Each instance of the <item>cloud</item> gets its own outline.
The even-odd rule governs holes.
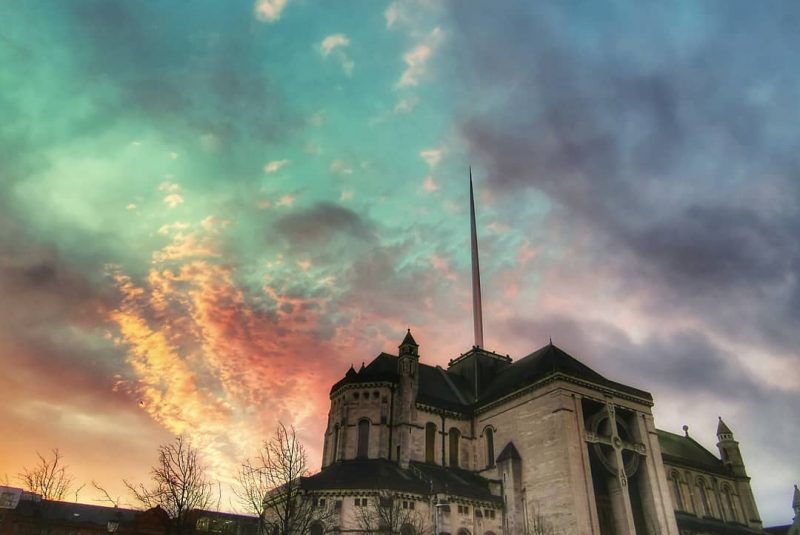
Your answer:
[[[264,171],[267,173],[274,173],[278,171],[282,168],[290,164],[290,160],[286,159],[278,160],[268,162],[264,167]]]
[[[281,15],[289,0],[256,0],[254,7],[254,11],[256,16],[259,20],[271,23],[280,19]]]
[[[432,176],[427,176],[423,183],[423,189],[427,192],[434,192],[439,190],[439,186]]]
[[[394,26],[396,22],[404,17],[404,14],[401,10],[400,6],[398,2],[391,2],[387,7],[384,13],[384,17],[386,21],[386,26],[390,29]]]
[[[173,208],[184,202],[183,197],[179,194],[175,193],[171,193],[163,199],[166,204],[171,208]]]
[[[573,229],[592,228],[597,239],[607,240],[611,246],[594,250],[596,264],[616,266],[632,291],[645,288],[654,309],[685,313],[742,341],[766,343],[785,352],[800,342],[787,323],[800,299],[800,287],[794,274],[800,265],[800,246],[795,238],[800,228],[800,187],[795,179],[797,162],[772,125],[788,103],[788,93],[775,94],[772,101],[753,100],[748,94],[730,89],[747,79],[770,79],[776,65],[789,65],[785,47],[761,47],[758,35],[748,30],[735,45],[754,52],[760,60],[739,58],[723,65],[715,55],[750,17],[743,6],[720,14],[719,25],[688,40],[664,30],[664,20],[642,15],[638,29],[626,26],[625,37],[630,43],[658,42],[651,55],[622,56],[612,51],[599,52],[570,37],[557,22],[566,8],[535,15],[528,10],[496,13],[487,18],[465,5],[454,8],[455,22],[466,29],[479,20],[484,29],[479,36],[459,33],[453,46],[464,47],[462,71],[484,82],[474,85],[465,80],[472,101],[494,101],[487,110],[471,113],[461,124],[465,139],[487,169],[492,190],[505,196],[534,190],[545,194],[559,209],[552,214]],[[618,8],[601,27],[609,30],[622,22],[627,12]],[[777,23],[774,13],[757,16],[760,29]],[[506,43],[502,55],[494,54],[495,37]],[[718,314],[720,298],[729,303],[727,314]],[[670,47],[681,47],[681,55],[669,55]],[[793,42],[799,38],[785,34],[783,38]]]
[[[354,62],[343,50],[348,47],[350,42],[346,35],[342,34],[332,34],[325,37],[322,41],[319,46],[321,54],[326,58],[333,55],[341,65],[346,75],[351,75],[354,67]]]
[[[332,203],[322,202],[303,210],[290,213],[278,219],[275,223],[275,230],[296,248],[309,248],[329,242],[337,235],[359,240],[372,241],[375,237],[374,229],[371,225],[355,212],[347,208]]]
[[[435,49],[442,39],[443,31],[437,26],[423,41],[408,52],[403,55],[403,60],[406,66],[397,83],[397,87],[404,88],[417,86],[422,79],[428,75],[428,63]]]
[[[329,170],[334,173],[340,175],[350,175],[353,173],[353,169],[351,165],[345,161],[340,159],[334,159],[329,166]]]
[[[324,56],[328,56],[334,50],[339,47],[347,47],[349,44],[349,39],[343,34],[332,34],[325,37],[320,44],[320,48],[321,52]]]
[[[419,102],[419,98],[412,96],[413,97],[403,98],[398,101],[393,110],[395,114],[403,114],[411,112],[415,108]]]
[[[443,154],[443,149],[429,149],[428,150],[424,150],[419,153],[420,157],[427,163],[429,167],[433,168],[437,166],[440,162],[442,158]]]
[[[296,196],[292,194],[286,194],[281,196],[275,204],[276,206],[281,207],[288,206],[292,206],[295,200],[296,200]]]
[[[258,290],[248,294],[236,284],[237,273],[234,265],[220,263],[219,243],[215,238],[226,226],[211,224],[206,220],[184,231],[198,243],[207,243],[207,250],[179,256],[170,252],[185,247],[179,232],[167,246],[153,252],[153,265],[140,283],[116,266],[109,271],[122,298],[108,316],[116,326],[116,341],[130,367],[124,387],[132,391],[150,417],[174,434],[187,433],[203,451],[215,477],[228,477],[241,458],[257,446],[265,431],[280,421],[296,425],[304,436],[317,437],[323,430],[314,419],[316,407],[325,405],[325,391],[340,367],[327,359],[308,373],[297,373],[295,354],[331,354],[332,348],[324,349],[326,299],[304,295],[294,283],[284,284],[285,280],[313,270],[312,262],[299,258],[294,271],[272,277]],[[269,401],[272,410],[267,413],[251,410]]]

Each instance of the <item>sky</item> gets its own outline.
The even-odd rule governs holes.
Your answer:
[[[396,347],[410,327],[425,363],[442,365],[472,346],[467,168],[475,178],[486,348],[520,358],[552,341],[610,379],[653,392],[657,427],[680,434],[685,423],[692,437],[715,452],[717,418],[722,415],[740,443],[765,524],[789,523],[792,485],[800,480],[800,241],[800,68],[800,3],[775,1],[569,2],[386,1],[316,2],[309,0],[211,1],[0,1],[0,254],[0,474],[11,481],[42,452],[58,447],[78,482],[97,481],[124,499],[121,480],[146,481],[159,444],[185,433],[201,451],[212,475],[224,483],[280,422],[294,426],[318,469],[331,387],[348,369]],[[88,486],[78,496],[84,502],[101,498]]]

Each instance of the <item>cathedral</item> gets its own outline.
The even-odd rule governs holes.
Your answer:
[[[311,534],[327,532],[475,535],[689,535],[764,534],[743,459],[733,432],[721,419],[717,422],[718,454],[710,452],[688,435],[657,430],[652,413],[652,394],[604,377],[551,343],[517,360],[484,349],[474,204],[470,185],[475,343],[469,351],[450,360],[447,368],[425,364],[419,346],[409,330],[394,354],[382,353],[358,370],[351,367],[331,389],[321,472],[301,479],[300,488],[315,497],[315,503],[331,513],[311,527]]]
[[[327,520],[344,531],[369,532],[362,510],[378,502],[414,512],[401,533],[422,532],[459,535],[542,534],[610,535],[749,534],[764,533],[735,435],[720,418],[717,429],[719,456],[711,453],[686,434],[678,435],[656,429],[652,415],[653,397],[647,392],[606,379],[551,343],[518,361],[477,347],[450,361],[447,369],[421,363],[419,347],[409,331],[394,355],[383,353],[357,371],[352,368],[332,387],[322,471],[302,480],[301,487],[333,505],[334,515]]]

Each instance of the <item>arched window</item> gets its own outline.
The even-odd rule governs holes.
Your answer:
[[[323,535],[324,531],[322,524],[318,522],[314,522],[310,527],[309,531],[309,535]]]
[[[471,535],[469,530],[466,529],[466,528],[462,528],[458,530],[457,535]]]
[[[491,427],[487,427],[484,433],[485,437],[486,449],[486,464],[487,468],[495,465],[494,444],[493,434],[493,430]]]
[[[435,448],[437,427],[435,423],[430,422],[425,425],[425,461],[429,463],[435,463]]]
[[[358,423],[358,434],[357,457],[360,458],[368,458],[369,450],[369,443],[370,421],[367,419],[361,419]]]
[[[416,535],[416,531],[412,525],[406,523],[401,526],[400,531],[400,535]]]
[[[672,496],[674,503],[675,509],[679,511],[684,510],[683,500],[682,499],[680,487],[680,480],[679,475],[677,471],[672,471],[670,477]]]
[[[736,498],[731,489],[729,485],[725,484],[723,490],[724,502],[727,510],[726,513],[726,520],[734,522],[738,522],[739,520],[738,508],[736,506]]]
[[[459,456],[460,434],[459,430],[454,427],[449,430],[449,465],[452,467],[459,467]]]
[[[700,505],[701,511],[699,511],[702,516],[711,516],[712,514],[709,501],[707,492],[706,483],[704,479],[698,477],[696,484],[700,501]]]

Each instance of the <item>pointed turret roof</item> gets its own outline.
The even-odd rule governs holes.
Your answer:
[[[501,463],[507,460],[521,460],[521,457],[513,442],[509,442],[504,448],[498,456],[496,460],[497,463]]]
[[[403,346],[408,345],[412,345],[416,347],[420,347],[419,346],[416,342],[411,334],[410,329],[411,328],[409,328],[406,335],[400,345]]]
[[[716,434],[719,438],[722,435],[731,435],[732,437],[733,433],[732,432],[724,422],[720,416],[719,419],[718,426]]]

